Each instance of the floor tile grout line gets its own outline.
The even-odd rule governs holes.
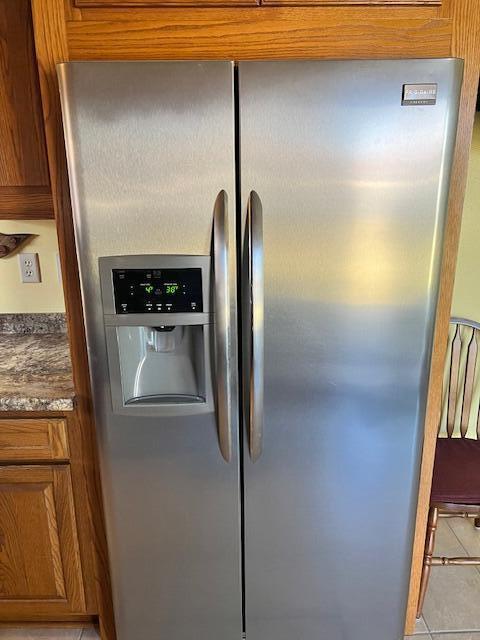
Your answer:
[[[424,615],[422,614],[421,618],[419,619],[423,620],[425,626],[427,630],[426,634],[427,633],[430,634],[431,632],[429,628],[428,624]],[[417,634],[415,635],[421,635],[421,633]]]
[[[430,629],[429,625],[426,618],[424,614],[422,612],[422,616],[421,616],[427,629],[428,633],[430,636],[431,638],[431,633],[432,633]],[[427,589],[428,590],[428,587],[427,585]],[[430,578],[431,580],[431,575]],[[427,591],[427,593],[429,592]]]
[[[462,548],[467,555],[467,557],[471,557],[471,555],[469,551],[462,542],[455,531],[451,526],[449,522],[446,523],[448,524],[450,531],[451,531]]]
[[[470,631],[434,631],[430,637],[430,638],[438,640],[441,638],[447,640],[451,637],[455,636],[456,639],[460,636],[465,637],[469,636],[472,632]],[[420,640],[422,637],[420,635]]]
[[[428,624],[425,618],[423,618],[424,620],[424,622],[428,632],[428,634],[431,634],[432,633]]]
[[[430,629],[430,627],[425,616],[422,616],[424,622],[430,635],[435,634],[435,635],[442,634],[459,634],[476,633],[480,633],[480,629],[472,629],[450,630],[445,630],[437,631]],[[439,523],[446,526],[451,532],[464,552],[465,552],[469,558],[470,554],[460,540],[453,528],[451,527],[449,518],[442,518]],[[476,568],[480,574],[480,567],[477,566],[473,568]]]
[[[431,631],[427,621],[424,615],[422,615],[422,618],[429,634],[431,634]]]
[[[468,557],[472,557],[472,553],[470,553],[470,552],[461,541],[454,529],[451,526],[448,520],[449,519],[445,519],[450,529],[457,540],[467,555]],[[480,566],[476,565],[478,566],[474,566],[474,567],[480,574]],[[469,522],[469,519],[467,519],[467,522]]]
[[[428,633],[435,635],[446,635],[451,634],[460,635],[476,633],[474,634],[480,634],[480,629],[476,628],[477,629],[465,629],[457,630],[453,629],[449,630],[435,631],[431,631]]]

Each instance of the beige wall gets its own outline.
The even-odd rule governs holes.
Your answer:
[[[42,283],[21,283],[19,269],[18,252],[11,256],[0,259],[0,313],[45,312],[59,312],[64,311],[64,301],[62,288],[57,271],[56,256],[58,250],[55,221],[16,221],[0,220],[0,233],[31,233],[37,236],[23,247],[20,251],[38,253],[39,257]]]
[[[473,320],[480,322],[480,113],[477,113],[474,130],[470,160],[466,195],[463,216],[452,308],[452,315]]]

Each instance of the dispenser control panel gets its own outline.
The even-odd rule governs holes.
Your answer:
[[[117,314],[140,313],[199,313],[203,312],[202,285],[202,268],[166,268],[164,269],[112,269],[113,288],[114,292],[115,308]]]

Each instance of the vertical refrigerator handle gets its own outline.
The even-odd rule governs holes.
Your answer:
[[[213,248],[214,308],[215,314],[214,327],[216,398],[218,433],[220,450],[225,461],[230,462],[232,455],[231,417],[232,409],[231,386],[231,360],[230,356],[231,344],[230,311],[229,273],[228,205],[226,193],[223,189],[218,195],[215,202],[213,221]]]
[[[255,462],[261,456],[263,441],[263,412],[264,390],[264,268],[263,245],[263,215],[261,201],[256,191],[251,191],[249,196],[247,212],[248,268],[248,281],[249,291],[247,297],[250,309],[249,315],[250,329],[250,349],[248,367],[249,380],[247,385],[248,403],[248,414],[249,450],[251,459]]]

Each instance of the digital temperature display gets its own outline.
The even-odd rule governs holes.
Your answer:
[[[179,285],[176,283],[165,284],[165,293],[171,295],[173,295],[179,291]]]
[[[116,314],[138,313],[150,313],[203,312],[202,285],[201,268],[189,268],[187,269],[113,269],[112,273]]]

